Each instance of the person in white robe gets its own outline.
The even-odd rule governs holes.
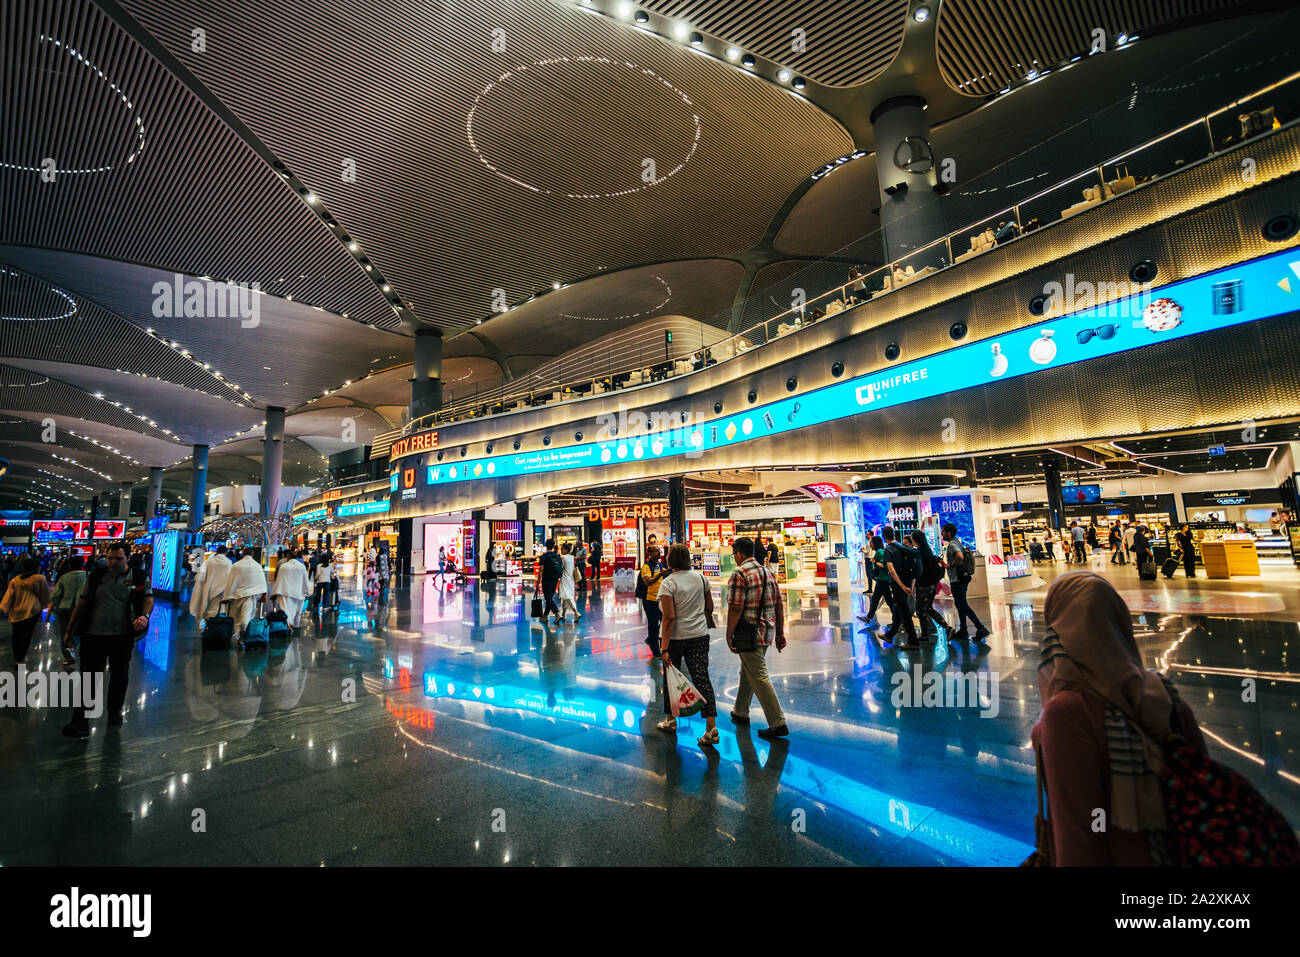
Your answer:
[[[277,570],[272,592],[278,607],[286,613],[289,625],[296,630],[299,626],[304,602],[311,594],[307,568],[295,553],[292,557],[286,557],[277,564]]]
[[[235,632],[242,634],[246,629],[256,609],[258,600],[265,598],[268,592],[268,586],[266,574],[261,564],[249,551],[232,566],[226,589],[225,600],[230,602],[230,615],[235,621]]]
[[[189,607],[189,611],[194,618],[200,620],[212,617],[218,613],[220,603],[223,599],[232,564],[226,553],[226,545],[219,545],[216,553],[206,560],[200,568],[194,584]]]

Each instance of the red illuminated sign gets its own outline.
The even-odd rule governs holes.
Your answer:
[[[825,499],[837,497],[842,494],[842,489],[838,486],[832,483],[811,483],[801,488],[817,499]]]
[[[403,470],[403,487],[407,489],[414,488],[416,470],[412,468]]]
[[[110,520],[108,521],[96,521],[94,525],[93,539],[120,539],[124,536],[126,523],[119,520]]]
[[[405,456],[434,449],[438,446],[438,431],[420,433],[394,441],[389,452],[390,462]]]

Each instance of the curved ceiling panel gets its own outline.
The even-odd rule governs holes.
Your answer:
[[[834,169],[810,188],[790,212],[773,241],[773,245],[780,251],[797,255],[828,256],[880,230],[880,219],[871,209],[880,205],[877,170],[873,154],[868,154]]]
[[[239,282],[259,282],[264,289],[378,325],[397,327],[398,317],[347,250],[259,156],[140,45],[88,0],[11,0],[0,6],[0,243],[68,250]],[[182,31],[188,44],[192,25]]]
[[[1055,68],[1060,62],[1090,51],[1095,29],[1104,30],[1108,49],[1122,33],[1134,36],[1145,30],[1193,18],[1244,12],[1241,0],[1073,0],[1069,4],[1053,0],[946,0],[941,4],[937,24],[938,62],[945,81],[956,91],[973,96],[987,95],[1024,80],[1031,71]]]
[[[504,52],[494,52],[482,9],[472,5],[432,5],[418,0],[332,0],[327,14],[308,0],[271,0],[255,5],[229,0],[179,0],[166,4],[126,0],[123,5],[313,190],[420,317],[444,328],[467,328],[496,309],[559,282],[646,262],[727,253],[752,247],[789,193],[809,172],[853,145],[842,127],[806,100],[676,44],[548,0],[516,0],[492,7],[490,25],[504,37]],[[190,50],[191,30],[206,30],[206,53]]]
[[[272,296],[256,296],[257,310],[245,321],[236,312],[225,318],[156,315],[154,287],[158,282],[173,288],[176,275],[144,267],[73,254],[11,247],[0,251],[0,257],[38,275],[75,294],[100,303],[136,326],[134,336],[123,340],[128,347],[139,346],[140,354],[147,357],[156,346],[156,339],[165,337],[190,353],[207,382],[192,387],[214,394],[229,392],[224,383],[235,384],[256,403],[292,407],[374,369],[388,366],[409,355],[409,341],[392,333],[355,323],[309,305]],[[141,360],[129,354],[121,368],[163,377],[161,370],[141,367]],[[146,335],[149,327],[157,329],[158,337]],[[221,381],[208,375],[221,372]]]
[[[769,0],[760,4],[744,0],[640,0],[639,6],[673,18],[732,43],[745,50],[784,65],[812,81],[830,87],[845,87],[863,84],[884,70],[902,45],[909,0]],[[796,31],[802,31],[802,52],[796,52]]]
[[[644,323],[647,319],[667,315],[685,316],[725,328],[735,291],[744,274],[744,267],[732,260],[707,259],[655,264],[594,277],[576,285],[554,291],[490,319],[477,328],[475,334],[491,341],[508,355],[561,356],[607,334]]]

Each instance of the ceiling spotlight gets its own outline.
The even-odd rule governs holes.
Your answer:
[[[792,82],[793,87],[798,90],[803,90],[806,86],[806,82],[803,77],[795,76]]]
[[[734,62],[739,60],[741,55],[741,50],[734,46],[729,46],[725,51],[728,59]]]
[[[561,288],[561,283],[557,282],[553,282],[552,287],[555,291]]]
[[[1026,76],[1026,80],[1033,80],[1039,75],[1037,70],[1031,70]]]
[[[317,200],[314,194],[308,193],[305,197],[306,201],[310,204],[315,204]]]
[[[913,18],[916,23],[923,23],[929,20],[930,14],[929,8],[925,6],[919,6],[913,13]]]
[[[353,242],[349,242],[348,247],[350,251],[356,252],[360,246],[354,241]]]
[[[648,22],[650,16],[644,11],[637,11],[635,15],[635,20],[637,23],[644,24]]]
[[[753,68],[756,64],[756,58],[750,54],[744,54],[741,58],[742,65],[748,68]]]
[[[696,48],[702,47],[704,40],[704,38],[702,34],[698,32],[691,32],[689,43]]]
[[[1123,45],[1128,42],[1128,35],[1125,33],[1121,33],[1117,40],[1117,45]]]
[[[789,83],[792,78],[792,74],[790,70],[786,69],[781,69],[777,74],[778,81],[782,83]]]
[[[621,2],[618,7],[618,12],[620,16],[625,18],[630,16],[632,8],[630,4],[626,2]]]
[[[674,34],[679,41],[685,41],[688,37],[690,33],[689,27],[685,24],[679,23],[674,26]]]

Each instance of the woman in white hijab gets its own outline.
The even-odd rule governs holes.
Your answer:
[[[200,568],[192,591],[189,608],[190,614],[196,619],[202,620],[215,616],[223,599],[232,564],[226,553],[226,545],[219,545],[216,553],[206,560]]]
[[[295,552],[278,563],[272,594],[276,599],[278,607],[286,613],[290,627],[298,629],[304,603],[311,593],[307,569]]]

